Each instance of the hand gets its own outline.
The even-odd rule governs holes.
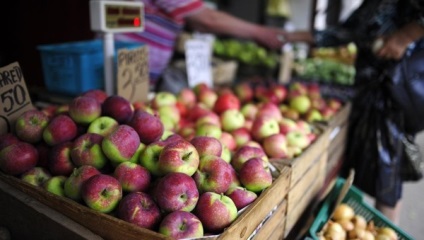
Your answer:
[[[276,50],[280,50],[283,45],[287,43],[286,34],[283,30],[276,28],[263,27],[256,35],[255,40],[260,44],[270,49]]]
[[[400,60],[403,56],[407,48],[412,41],[412,40],[408,38],[405,34],[400,31],[397,31],[392,34],[388,36],[384,37],[381,38],[382,42],[382,44],[380,48],[379,49],[375,49],[375,53],[377,57],[389,60]]]

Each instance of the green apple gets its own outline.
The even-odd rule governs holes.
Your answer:
[[[65,196],[64,189],[64,184],[67,178],[64,176],[63,176],[57,175],[59,176],[54,176],[49,179],[43,184],[43,188],[49,192],[50,192],[59,196]]]
[[[114,118],[107,116],[102,116],[92,121],[88,127],[87,132],[88,133],[95,133],[103,136],[104,137],[108,135],[114,131],[118,126],[119,124]]]
[[[301,114],[305,114],[310,108],[311,106],[311,101],[307,95],[300,95],[292,98],[290,100],[289,104],[290,108],[295,110]]]

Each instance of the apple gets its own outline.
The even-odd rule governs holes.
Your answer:
[[[124,192],[145,192],[150,185],[151,179],[151,175],[149,171],[145,168],[135,163],[129,162],[123,162],[117,166],[114,171],[113,175],[120,183]]]
[[[203,226],[199,218],[195,215],[189,212],[181,211],[176,211],[170,213],[164,217],[159,226],[158,232],[166,236],[168,236],[174,239],[190,239],[199,238],[203,237],[204,233]]]
[[[95,99],[101,104],[105,101],[108,96],[108,95],[104,90],[100,89],[91,89],[82,93],[81,96],[90,97],[94,98]]]
[[[326,107],[321,110],[322,120],[327,121],[329,121],[336,113],[337,112],[333,109],[329,107]]]
[[[194,126],[197,127],[203,124],[213,124],[219,126],[221,126],[221,120],[219,115],[213,112],[207,112],[202,116],[197,119]]]
[[[51,178],[51,174],[50,173],[47,169],[40,167],[35,167],[31,169],[22,174],[20,177],[21,180],[35,186],[42,186],[44,182]]]
[[[276,119],[264,116],[259,116],[254,120],[251,131],[252,138],[259,142],[260,142],[265,138],[269,136],[280,132],[278,121]]]
[[[343,104],[342,103],[340,100],[333,98],[332,98],[327,101],[327,103],[328,107],[332,109],[337,112],[338,111],[340,110]]]
[[[43,136],[43,132],[47,125],[49,121],[49,117],[43,112],[36,109],[33,109],[26,111],[17,118],[15,124],[15,133],[18,138],[23,141],[34,144],[42,140]]]
[[[162,106],[157,109],[157,112],[161,120],[162,119],[169,118],[174,124],[174,126],[177,126],[181,118],[180,111],[177,107],[177,105],[165,105],[167,106]]]
[[[89,165],[93,166],[98,169],[103,168],[108,161],[107,158],[103,152],[102,147],[103,136],[95,133],[85,133],[76,138],[71,149],[71,158],[74,164],[78,167],[84,165]]]
[[[177,97],[173,93],[164,91],[159,91],[161,92],[157,92],[151,100],[151,105],[154,109],[158,109],[159,107],[164,106],[175,105],[177,101]]]
[[[92,176],[100,174],[100,171],[94,167],[89,165],[84,165],[82,166],[74,169],[70,176],[66,178],[65,182],[64,183],[64,192],[65,196],[76,201],[78,201],[82,199],[81,195],[81,191],[83,183]]]
[[[257,195],[255,192],[247,190],[246,188],[240,186],[236,186],[236,187],[229,188],[225,194],[230,198],[232,199],[234,203],[237,208],[237,210],[240,210],[255,201],[257,197]]]
[[[75,167],[76,167],[72,160],[71,155],[71,151],[73,147],[73,143],[71,142],[66,142],[53,146],[49,153],[48,168],[52,175],[58,175],[69,176],[72,172]]]
[[[102,115],[104,116],[108,116],[114,118],[118,123],[122,124],[126,123],[130,120],[133,115],[134,111],[134,108],[130,101],[123,97],[118,95],[112,95],[107,97],[104,101],[102,105]]]
[[[220,157],[225,161],[228,163],[230,163],[232,157],[232,153],[230,149],[227,146],[223,145],[222,146],[222,153]]]
[[[235,141],[236,145],[236,149],[242,146],[246,143],[253,139],[252,138],[250,134],[250,131],[245,127],[244,127],[234,130],[230,133],[233,137]]]
[[[241,169],[245,162],[252,158],[259,158],[263,160],[264,162],[268,162],[268,158],[266,154],[262,148],[255,147],[251,146],[244,146],[240,148],[234,153],[233,159],[232,157],[231,162],[231,164],[237,172]]]
[[[179,135],[183,138],[188,141],[191,141],[195,136],[196,135],[194,127],[190,126],[183,126],[177,131],[178,135]]]
[[[65,196],[64,189],[64,184],[67,178],[64,176],[59,176],[54,176],[49,179],[43,183],[42,187],[49,192],[59,196],[64,197]]]
[[[50,119],[55,115],[57,107],[57,105],[49,105],[44,107],[40,110]]]
[[[172,172],[179,172],[184,173],[190,176],[194,174],[197,169],[199,165],[199,155],[196,149],[189,141],[183,140],[179,140],[167,144],[162,150],[159,156],[158,164],[160,172],[164,174]]]
[[[206,192],[201,194],[194,213],[201,221],[206,232],[215,233],[220,233],[234,221],[237,217],[237,208],[232,200],[228,197],[222,194],[211,192]]]
[[[325,99],[321,98],[312,98],[311,101],[311,108],[316,109],[321,111],[323,109],[327,107],[327,103],[326,103]]]
[[[288,145],[287,148],[287,157],[285,158],[290,159],[291,159],[298,156],[302,153],[303,150],[299,147],[295,146],[292,146]]]
[[[248,146],[257,148],[262,149],[263,149],[262,145],[259,143],[253,140],[250,141],[243,145],[244,146]]]
[[[164,126],[160,119],[160,118],[145,111],[135,111],[133,118],[129,121],[128,125],[132,127],[137,133],[141,142],[147,145],[160,139],[164,132]]]
[[[271,89],[276,97],[277,97],[278,101],[278,103],[284,102],[286,99],[288,94],[288,90],[284,85],[276,84],[274,85],[273,85]]]
[[[208,192],[223,193],[228,190],[232,181],[232,174],[231,170],[232,166],[221,158],[217,156],[209,155],[205,155],[200,159],[200,163],[198,168],[193,177],[200,192]]]
[[[284,119],[280,120],[278,124],[279,124],[280,132],[281,133],[285,135],[289,132],[296,130],[297,130],[298,126],[296,123],[296,121],[289,118],[282,118]]]
[[[199,191],[193,178],[184,173],[174,172],[166,175],[161,179],[159,181],[155,189],[155,193],[154,197],[159,207],[163,212],[167,212],[182,211],[191,212],[195,207],[197,203],[199,196]]]
[[[106,116],[101,116],[91,122],[87,129],[87,133],[93,133],[98,134],[104,137],[112,133],[117,128],[119,124],[114,118]]]
[[[34,146],[28,143],[24,142],[18,142],[8,146],[4,148],[0,151],[0,169],[5,173],[11,175],[19,175],[35,167],[38,161],[39,156],[38,152]]]
[[[140,139],[138,133],[131,127],[127,125],[123,124],[118,126],[118,128],[109,135],[103,138],[102,145],[102,149],[104,153],[108,159],[113,162],[118,163],[130,160],[136,152],[140,145]]]
[[[238,177],[238,174],[234,168],[232,166],[231,171],[231,175],[232,179],[231,181],[230,186],[227,191],[227,192],[232,188],[236,187],[241,186],[241,184]]]
[[[88,125],[94,120],[101,116],[102,112],[102,105],[94,98],[86,96],[79,96],[75,98],[69,103],[69,114],[72,119],[77,123],[83,125]]]
[[[242,82],[244,83],[240,83],[234,86],[234,92],[235,94],[242,103],[244,103],[252,101],[254,96],[254,91],[251,85],[247,82]]]
[[[294,120],[296,120],[300,119],[300,114],[297,110],[289,108],[285,110],[282,113],[283,117],[286,118]],[[281,111],[281,108],[280,109]]]
[[[177,94],[177,101],[182,103],[189,109],[193,107],[197,101],[196,95],[192,89],[188,88],[182,88]]]
[[[0,151],[6,147],[7,147],[13,144],[20,142],[20,141],[16,135],[11,133],[5,133],[1,135],[0,136]]]
[[[312,125],[306,121],[302,120],[298,120],[296,123],[297,127],[297,131],[298,130],[306,134],[312,133]]]
[[[310,141],[306,133],[296,130],[298,131],[294,131],[287,133],[286,137],[287,143],[288,146],[297,147],[301,149],[304,149],[310,145]]]
[[[62,104],[58,106],[57,105],[56,110],[54,116],[56,116],[62,114],[68,115],[69,105],[70,104]]]
[[[140,144],[133,156],[132,156],[128,162],[135,163],[139,163],[140,156],[141,154],[144,150],[146,146],[142,143],[140,143]],[[115,162],[111,161],[112,166],[115,167],[120,164],[117,162]]]
[[[117,214],[118,218],[128,222],[136,225],[140,227],[153,230],[157,227],[161,220],[161,213],[159,208],[150,195],[142,192],[134,192],[126,195],[120,202],[117,210]]]
[[[222,130],[220,126],[218,125],[213,124],[209,123],[204,123],[206,124],[202,124],[196,127],[195,132],[195,136],[206,136],[213,137],[219,139],[220,139],[222,134]]]
[[[218,114],[220,114],[225,111],[231,109],[235,109],[239,110],[240,108],[240,101],[235,94],[228,92],[227,92],[218,96],[218,98],[215,103],[213,109],[214,112]]]
[[[222,146],[221,142],[217,139],[213,137],[203,136],[195,136],[190,141],[190,142],[196,149],[200,157],[207,155],[221,156],[222,152]]]
[[[259,102],[264,101],[267,97],[268,92],[269,94],[268,88],[264,85],[256,85],[254,89],[254,95],[255,99],[259,101]]]
[[[290,84],[288,88],[290,94],[290,92],[297,92],[301,95],[306,95],[308,93],[308,89],[307,85],[300,82],[294,82]]]
[[[320,99],[322,98],[319,84],[313,83],[307,86],[307,94],[310,99]]]
[[[188,119],[194,122],[199,118],[207,113],[211,111],[211,110],[207,108],[205,104],[198,102],[190,109],[190,110],[187,115],[187,119]]]
[[[304,114],[310,109],[311,105],[311,101],[308,96],[304,95],[300,95],[290,99],[289,104],[290,108],[296,111],[301,114]]]
[[[310,109],[306,114],[304,119],[308,122],[310,123],[320,121],[324,120],[323,119],[323,117],[320,111],[316,109]]]
[[[220,114],[220,119],[221,125],[223,130],[229,132],[242,127],[244,126],[245,120],[244,115],[237,109],[230,109],[225,111]]]
[[[274,103],[270,102],[265,102],[267,103],[262,103],[258,105],[258,110],[256,116],[273,118],[274,119],[278,121],[282,119],[283,117],[281,112],[278,106]]]
[[[208,89],[201,90],[198,96],[197,97],[198,102],[205,104],[205,105],[208,109],[212,109],[214,106],[214,105],[218,98],[218,94],[213,90],[208,88]]]
[[[239,172],[239,179],[243,186],[248,190],[255,192],[259,192],[272,185],[272,177],[271,172],[268,166],[268,163],[259,158],[251,158],[243,164]]]
[[[254,120],[256,117],[258,110],[258,106],[253,103],[249,102],[250,103],[246,103],[243,105],[242,106],[240,110],[243,115],[244,116],[246,120]]]
[[[166,143],[162,141],[157,141],[150,144],[148,144],[140,154],[139,161],[140,159],[140,165],[144,167],[149,170],[150,173],[155,176],[162,176],[163,174],[160,169],[159,166],[159,157],[163,149],[166,145]]]
[[[92,209],[96,211],[104,213],[108,213],[114,210],[117,206],[122,197],[122,188],[118,180],[111,176],[104,174],[96,174],[83,182],[81,190],[81,196],[86,205]]]
[[[237,144],[233,135],[227,132],[222,132],[221,136],[220,141],[222,144],[227,146],[227,147],[230,151],[234,151],[237,147]]]
[[[200,95],[200,93],[204,90],[209,89],[209,86],[204,82],[203,82],[196,84],[193,88],[193,90],[196,95],[196,96]]]
[[[285,135],[281,133],[277,133],[267,137],[263,140],[263,148],[265,152],[269,158],[282,158],[286,157],[287,153],[287,143]]]
[[[78,131],[76,123],[68,116],[63,114],[61,114],[54,117],[44,129],[43,134],[43,138],[46,143],[51,146],[70,141],[74,139],[78,135]]]

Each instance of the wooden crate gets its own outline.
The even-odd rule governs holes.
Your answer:
[[[285,224],[287,205],[287,201],[286,199],[281,203],[274,209],[272,213],[263,225],[252,238],[254,240],[276,240],[283,239],[283,238],[285,231]]]
[[[107,214],[97,212],[72,200],[52,194],[39,187],[35,187],[15,177],[0,173],[0,180],[9,184],[15,188],[25,193],[49,207],[57,211],[66,216],[105,239],[124,239],[128,240],[137,239],[162,240],[170,238],[153,231],[138,227],[134,225]],[[214,236],[206,237],[203,239],[226,239],[230,240],[237,239],[247,239],[262,221],[270,212],[277,205],[287,196],[291,172],[291,168],[283,168],[280,173],[271,186],[261,193],[254,203],[250,204],[226,230],[222,234]]]
[[[1,181],[0,182],[0,225],[6,228],[10,233],[12,239],[53,239],[73,240],[84,239],[102,239],[102,238],[59,212],[54,210],[15,188]]]
[[[323,151],[321,154],[316,157],[313,163],[306,171],[302,177],[290,190],[288,194],[288,200],[286,222],[285,231],[287,235],[290,231],[298,221],[304,212],[314,199],[319,194],[323,187],[325,179],[325,174],[327,159],[327,151]]]

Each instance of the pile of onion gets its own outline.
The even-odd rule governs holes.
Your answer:
[[[323,228],[318,234],[320,240],[344,240],[348,239],[367,240],[397,240],[398,238],[397,234],[392,228],[386,227],[379,227],[375,226],[373,221],[367,221],[362,215],[356,214],[353,208],[347,204],[343,203],[336,207],[334,214],[331,219],[325,224]]]

